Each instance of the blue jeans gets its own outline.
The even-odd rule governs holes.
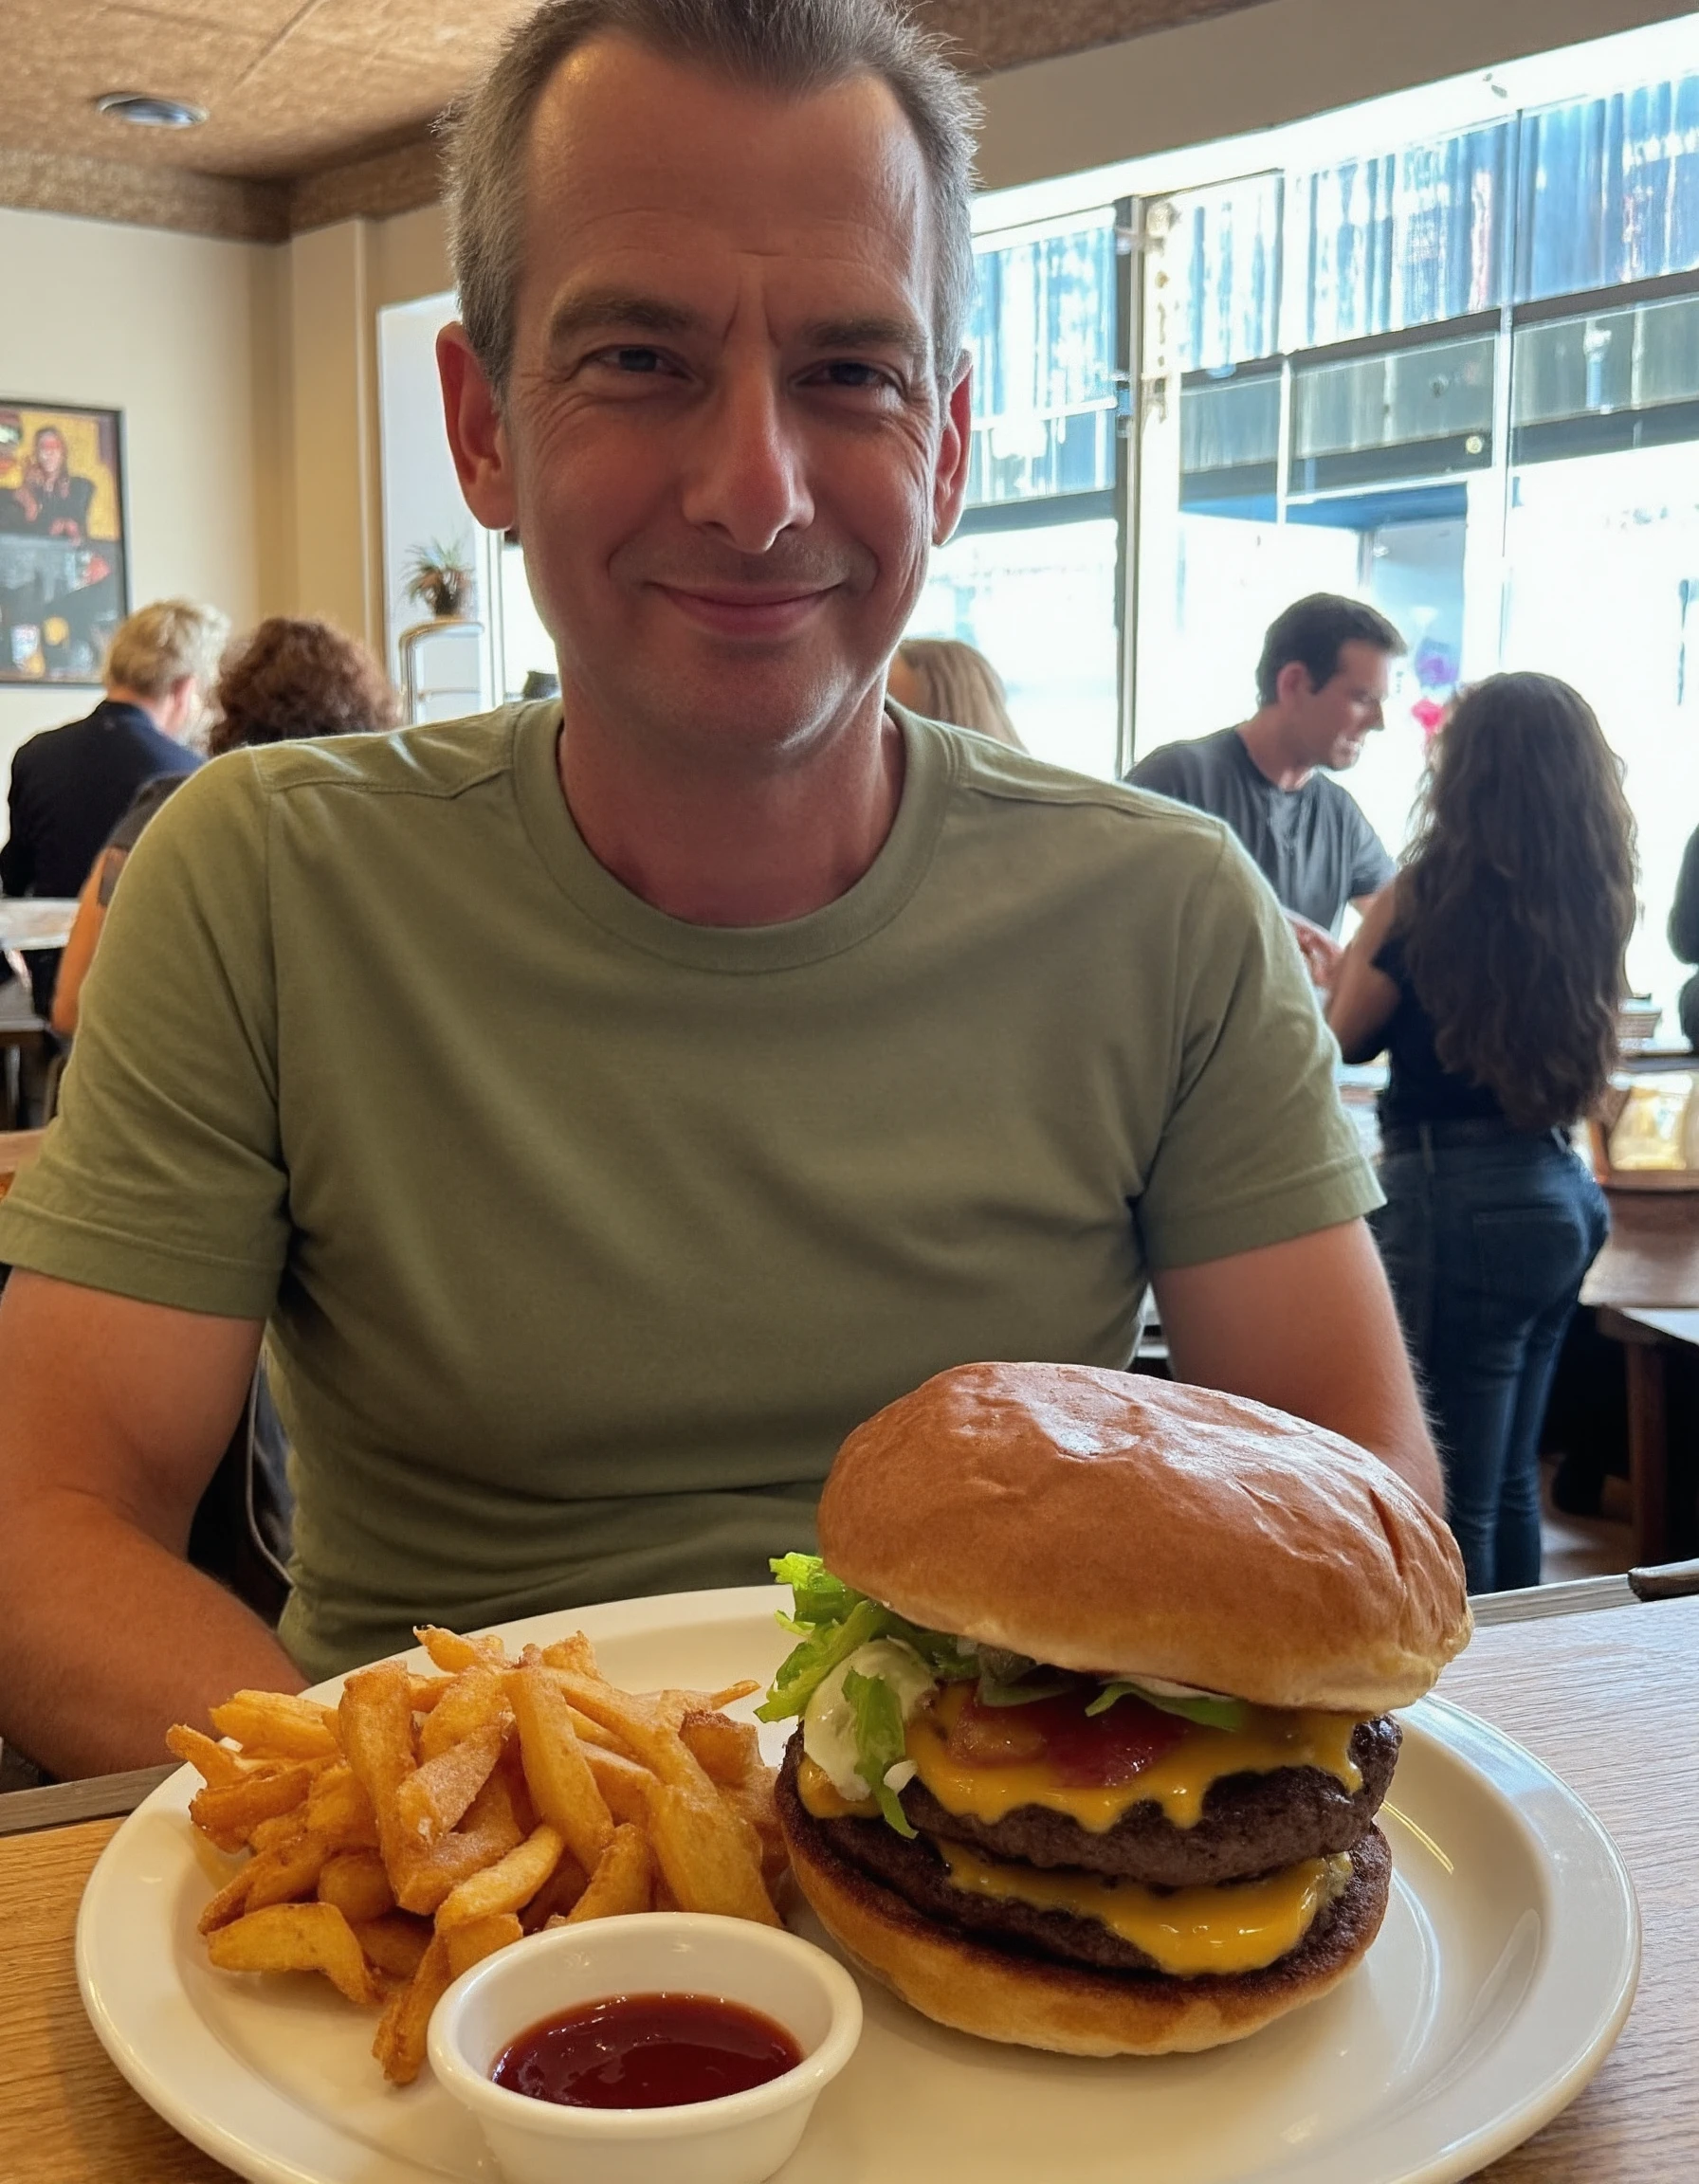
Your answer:
[[[1589,1172],[1564,1142],[1549,1133],[1484,1133],[1460,1142],[1438,1123],[1417,1149],[1385,1155],[1379,1176],[1388,1203],[1371,1219],[1413,1358],[1424,1382],[1446,1476],[1448,1520],[1462,1550],[1471,1593],[1537,1585],[1541,1560],[1539,1438],[1558,1353],[1583,1278],[1609,1231],[1606,1200]]]

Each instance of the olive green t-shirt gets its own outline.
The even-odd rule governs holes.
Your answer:
[[[1070,775],[982,739],[903,716],[907,769],[897,820],[872,867],[842,899],[800,920],[753,930],[690,926],[648,906],[594,860],[574,827],[557,778],[557,703],[442,725],[231,754],[197,773],[160,812],[131,857],[84,992],[77,1048],[45,1152],[0,1209],[0,1258],[79,1283],[200,1312],[264,1319],[300,1499],[285,1644],[311,1677],[395,1648],[422,1618],[467,1626],[601,1598],[762,1578],[768,1555],[810,1543],[814,1495],[847,1429],[940,1368],[982,1357],[1128,1362],[1149,1270],[1204,1262],[1351,1219],[1379,1201],[1332,1089],[1332,1049],[1275,901],[1224,827],[1160,798]]]

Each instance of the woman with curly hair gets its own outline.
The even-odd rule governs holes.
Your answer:
[[[1609,1228],[1604,1196],[1570,1144],[1568,1130],[1601,1096],[1615,1063],[1624,953],[1635,919],[1635,829],[1616,759],[1590,707],[1569,685],[1543,674],[1493,676],[1462,698],[1437,738],[1413,844],[1346,951],[1327,1010],[1346,1062],[1389,1052],[1390,1081],[1380,1102],[1384,1207],[1373,1221],[1412,1355],[1426,1381],[1447,1479],[1447,1515],[1463,1553],[1471,1592],[1536,1585],[1541,1568],[1538,1441],[1556,1357],[1583,1278]]]
[[[390,729],[399,722],[399,705],[394,689],[367,647],[322,620],[271,616],[227,654],[211,695],[214,717],[208,742],[212,756],[247,745]],[[92,866],[60,965],[51,1005],[50,1025],[64,1038],[76,1031],[82,989],[119,873],[147,823],[186,776],[165,775],[144,782]]]

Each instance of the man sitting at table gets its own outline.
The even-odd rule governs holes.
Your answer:
[[[808,1542],[816,1490],[845,1430],[941,1367],[985,1356],[1127,1364],[1151,1282],[1178,1374],[1294,1410],[1373,1447],[1437,1503],[1439,1479],[1363,1214],[1378,1196],[1332,1094],[1331,1048],[1275,901],[1216,822],[891,710],[884,671],[963,495],[968,455],[969,96],[882,0],[555,0],[518,31],[456,137],[452,230],[463,318],[439,341],[449,436],[469,506],[486,527],[517,531],[559,657],[561,699],[339,745],[295,745],[218,759],[168,804],[134,855],[92,974],[55,1140],[0,1213],[0,1253],[20,1265],[0,1310],[0,1729],[60,1772],[153,1759],[164,1725],[241,1685],[291,1684],[404,1644],[422,1616],[470,1626],[591,1599],[761,1578],[769,1553]],[[241,1407],[263,1332],[296,1457],[295,1585],[282,1643],[180,1560],[187,1517]]]
[[[80,894],[97,855],[141,784],[160,775],[184,775],[201,765],[200,755],[182,741],[200,715],[203,692],[212,678],[230,624],[219,610],[179,598],[154,602],[127,617],[113,634],[104,664],[105,693],[87,718],[31,737],[13,758],[9,793],[9,832],[0,855],[0,885],[7,894],[74,898]],[[50,1008],[60,951],[34,951],[30,959],[35,1006],[44,1016]]]

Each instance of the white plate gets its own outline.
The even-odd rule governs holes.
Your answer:
[[[1090,2062],[995,2046],[936,2028],[865,1980],[867,2029],[855,2059],[824,2097],[784,2179],[810,2184],[886,2184],[901,2174],[946,2184],[1035,2184],[1064,2175],[1074,2184],[1452,2184],[1506,2152],[1562,2110],[1598,2067],[1628,2013],[1639,1965],[1638,1916],[1629,1877],[1606,1831],[1572,1792],[1521,1748],[1455,1706],[1427,1699],[1404,1715],[1405,1739],[1385,1823],[1396,1859],[1386,1924],[1365,1961],[1335,1993],[1244,2043],[1197,2056]],[[78,1924],[78,1972],[85,2006],[105,2048],[133,2086],[178,2130],[244,2176],[272,2184],[408,2184],[488,2177],[470,2120],[428,2080],[401,2092],[385,2086],[368,2051],[371,2023],[315,1977],[241,1979],[210,1971],[194,1927],[198,1910],[230,1864],[198,1839],[185,1814],[198,1777],[186,1768],[155,1791],[113,1837],[87,1885]],[[515,1644],[585,1628],[611,1677],[633,1689],[769,1677],[789,1642],[774,1621],[774,1591],[752,1588],[627,1602],[515,1624],[502,1633]]]

